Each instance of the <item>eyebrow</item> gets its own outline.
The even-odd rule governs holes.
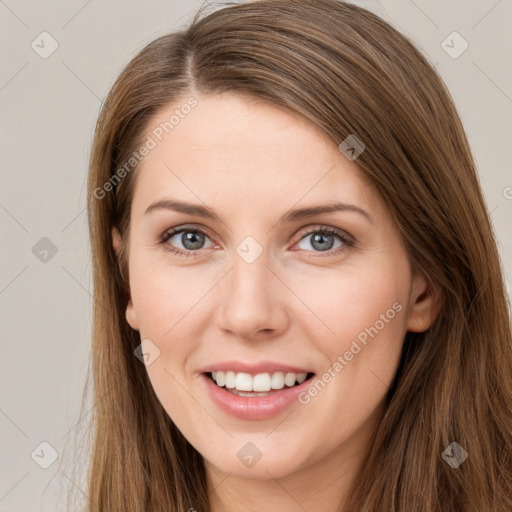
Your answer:
[[[351,212],[359,214],[372,224],[375,224],[373,218],[364,210],[354,205],[340,202],[331,202],[326,204],[300,208],[292,210],[283,215],[279,222],[288,222],[288,223],[335,212]],[[144,215],[147,215],[152,212],[158,210],[171,210],[182,213],[201,217],[215,221],[222,222],[220,218],[211,207],[169,199],[163,199],[154,202],[146,209]]]

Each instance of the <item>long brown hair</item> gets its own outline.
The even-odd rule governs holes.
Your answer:
[[[305,118],[338,145],[352,133],[367,146],[356,161],[364,177],[378,190],[397,224],[411,262],[442,290],[445,304],[433,325],[425,333],[407,333],[399,368],[387,397],[387,407],[345,510],[349,512],[510,512],[512,508],[512,344],[509,312],[498,252],[467,138],[446,85],[419,50],[407,39],[380,18],[359,7],[334,0],[261,0],[226,7],[205,16],[198,14],[186,30],[166,35],[150,43],[126,66],[109,93],[98,120],[91,156],[88,186],[88,207],[94,279],[94,307],[92,353],[94,394],[94,442],[89,473],[89,511],[120,512],[210,510],[204,460],[176,428],[155,395],[143,364],[133,355],[141,336],[126,323],[129,216],[137,166],[118,172],[142,144],[149,121],[163,106],[184,104],[195,95],[231,91],[267,100]],[[468,453],[468,458],[455,469],[441,457],[444,450],[455,441]],[[119,228],[124,243],[119,260],[112,247],[111,227]]]

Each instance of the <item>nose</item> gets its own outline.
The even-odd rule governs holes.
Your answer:
[[[224,300],[219,316],[219,325],[224,331],[228,331],[242,339],[252,340],[278,336],[287,329],[289,319],[286,304],[286,297],[290,295],[290,292],[279,278],[276,271],[269,267],[267,259],[263,253],[255,262],[248,263],[235,252],[231,269],[226,277],[222,295]]]

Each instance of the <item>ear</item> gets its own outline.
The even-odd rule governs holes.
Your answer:
[[[424,275],[418,273],[413,276],[411,287],[411,293],[409,303],[407,323],[407,330],[413,332],[424,332],[431,326],[437,317],[441,309],[443,302],[443,294],[441,289],[437,283],[435,284],[429,282]]]
[[[114,226],[112,229],[112,240],[114,249],[117,256],[119,257],[119,256],[121,249],[121,243],[122,241],[121,236],[117,228]]]
[[[138,320],[137,315],[132,301],[130,292],[129,283],[127,283],[125,290],[128,296],[128,301],[126,310],[125,315],[127,323],[135,330],[139,331]],[[122,238],[117,228],[114,226],[112,229],[112,241],[115,252],[118,258],[119,258],[120,253],[122,245]]]

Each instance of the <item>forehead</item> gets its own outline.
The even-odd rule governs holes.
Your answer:
[[[195,95],[198,104],[192,109],[183,110],[189,114],[174,117],[172,125],[168,122],[186,100],[164,107],[148,124],[144,139],[153,138],[154,146],[139,166],[133,207],[141,210],[148,202],[167,194],[197,201],[198,198],[212,205],[216,200],[243,208],[253,203],[259,207],[272,209],[290,207],[299,202],[315,202],[333,200],[356,201],[367,207],[379,200],[373,190],[366,184],[356,163],[348,160],[339,150],[336,144],[312,125],[293,113],[271,103],[232,93],[214,95]]]

